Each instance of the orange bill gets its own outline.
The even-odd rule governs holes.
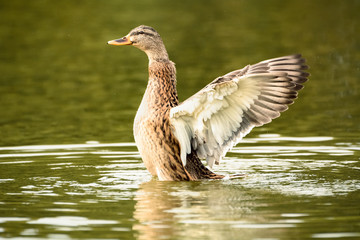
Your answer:
[[[116,46],[125,45],[131,45],[132,43],[128,37],[126,36],[122,38],[109,41],[108,40],[108,44],[113,45],[118,45]]]

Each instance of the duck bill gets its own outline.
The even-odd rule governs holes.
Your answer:
[[[109,41],[108,42],[109,45],[114,45],[118,46],[125,45],[132,45],[132,43],[128,37],[126,36],[122,38]]]

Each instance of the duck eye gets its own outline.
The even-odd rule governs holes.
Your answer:
[[[139,34],[144,34],[144,31],[139,31]]]

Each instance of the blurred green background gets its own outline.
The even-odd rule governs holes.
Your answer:
[[[185,239],[189,236],[200,239],[260,239],[359,238],[359,149],[360,123],[359,92],[360,70],[360,0],[281,1],[277,0],[184,0],[180,1],[150,0],[125,1],[121,0],[59,0],[0,1],[0,236],[16,239],[158,239]],[[179,99],[183,100],[195,93],[215,78],[246,65],[279,56],[300,53],[307,59],[311,76],[294,105],[273,122],[251,132],[249,138],[227,155],[217,172],[248,174],[246,178],[228,181],[176,182],[149,181],[151,176],[145,169],[133,143],[132,127],[133,119],[146,87],[148,59],[144,53],[130,46],[118,47],[107,45],[107,41],[124,36],[133,28],[142,24],[153,26],[161,35],[171,58],[177,65]]]
[[[13,145],[79,143],[91,140],[103,142],[132,142],[132,122],[147,82],[147,59],[145,54],[135,48],[107,46],[107,41],[127,34],[129,30],[141,24],[149,25],[155,28],[162,36],[171,58],[177,65],[180,101],[186,99],[218,76],[252,63],[278,56],[296,53],[302,53],[310,66],[311,77],[295,104],[280,118],[265,127],[253,130],[252,134],[267,132],[295,136],[323,135],[357,140],[360,133],[359,87],[360,71],[360,17],[358,13],[360,1],[267,1],[263,0],[251,1],[232,0],[228,1],[202,0],[167,1],[163,0],[121,1],[70,0],[56,1],[45,0],[27,1],[0,1],[0,145],[5,146]]]

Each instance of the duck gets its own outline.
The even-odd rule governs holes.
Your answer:
[[[148,76],[147,86],[134,120],[133,131],[135,142],[145,166],[152,176],[156,177],[161,181],[193,181],[209,179],[223,179],[225,175],[214,173],[212,169],[214,164],[218,165],[227,152],[234,146],[254,128],[268,123],[280,116],[297,97],[299,91],[307,80],[309,75],[305,61],[301,54],[295,54],[262,61],[231,72],[217,78],[189,98],[179,103],[176,85],[176,71],[175,64],[170,59],[162,39],[159,34],[153,27],[142,25],[133,29],[124,37],[109,41],[108,45],[121,46],[133,46],[145,52],[148,58]],[[206,159],[207,167],[202,163]]]

